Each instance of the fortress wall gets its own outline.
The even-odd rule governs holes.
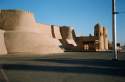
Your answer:
[[[0,23],[0,29],[7,30],[5,31],[20,30],[18,31],[25,30],[30,30],[35,28],[36,27],[36,23],[34,17],[31,13],[27,12],[25,12],[18,10],[1,10],[0,13],[0,20],[1,18]]]
[[[44,36],[49,36],[47,37],[53,38],[51,29],[51,25],[42,24],[38,24],[38,27],[40,31]]]
[[[63,39],[62,38],[60,31],[60,27],[59,26],[51,25],[52,32],[53,38],[59,39]]]
[[[62,41],[64,45],[65,46],[72,45],[73,46],[77,46],[73,38],[73,34],[72,33],[73,29],[69,27],[60,27],[60,31],[62,36],[63,41]]]
[[[0,55],[3,54],[1,55],[6,54],[7,54],[7,52],[4,40],[4,31],[2,30],[0,30]]]
[[[52,30],[50,25],[41,24],[37,24],[32,14],[28,12],[24,12],[19,10],[1,10],[0,13],[0,29],[2,29],[6,30],[4,38],[5,38],[5,40],[6,48],[9,54],[12,53],[27,53],[36,54],[40,54],[44,55],[45,54],[56,53],[60,53],[65,52],[61,48],[62,45],[59,40],[53,38],[52,35]]]
[[[61,44],[57,39],[55,39],[51,38],[47,36],[42,35],[41,33],[29,32],[21,32],[17,31],[19,32],[14,31],[16,32],[11,31],[7,31],[6,33],[5,31],[5,41],[7,48],[8,53],[24,53],[39,54],[43,55],[46,54],[57,53],[61,53],[64,51],[60,48]]]
[[[108,32],[106,28],[104,27],[103,26],[103,30],[104,40],[104,46],[105,50],[108,50],[108,35],[107,37],[108,33]]]
[[[55,40],[56,40],[56,45],[58,45],[58,48],[63,50],[64,51],[62,48],[62,43],[58,40],[61,39],[62,39],[62,37],[60,33],[60,28],[56,26],[49,25],[45,24],[38,24],[38,26],[40,29],[40,33],[48,38],[48,39],[51,38]]]

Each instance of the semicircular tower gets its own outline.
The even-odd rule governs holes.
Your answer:
[[[104,42],[104,46],[105,50],[108,50],[108,32],[106,28],[104,27],[103,26],[103,30]]]
[[[102,26],[98,23],[98,24],[95,25],[94,34],[96,36],[98,40],[98,49],[99,51],[103,51],[104,49],[104,43],[103,30]]]
[[[61,34],[62,38],[62,43],[66,49],[71,50],[75,49],[73,48],[76,47],[77,45],[74,39],[75,37],[75,33],[73,28],[71,27],[65,26],[61,26],[60,29]]]

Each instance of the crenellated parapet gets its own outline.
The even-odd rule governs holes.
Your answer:
[[[23,14],[32,15],[34,14],[30,11],[26,11],[18,9],[15,10],[11,9],[6,9],[4,10],[0,10],[0,14],[4,15],[11,14],[15,14],[13,15],[18,14]]]

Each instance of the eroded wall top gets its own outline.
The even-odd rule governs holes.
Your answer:
[[[13,30],[18,30],[27,29],[35,26],[36,24],[35,19],[32,13],[28,12],[24,12],[20,10],[0,10],[0,29],[7,30],[7,31],[10,30],[8,31]]]

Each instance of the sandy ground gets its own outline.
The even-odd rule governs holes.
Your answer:
[[[51,56],[47,56],[33,55],[28,56],[24,55],[20,56],[15,56],[15,54],[0,56],[0,82],[125,82],[125,53],[120,53],[118,56],[119,61],[113,61],[112,58],[113,57],[112,53],[102,52],[66,52],[62,54],[51,54]]]

